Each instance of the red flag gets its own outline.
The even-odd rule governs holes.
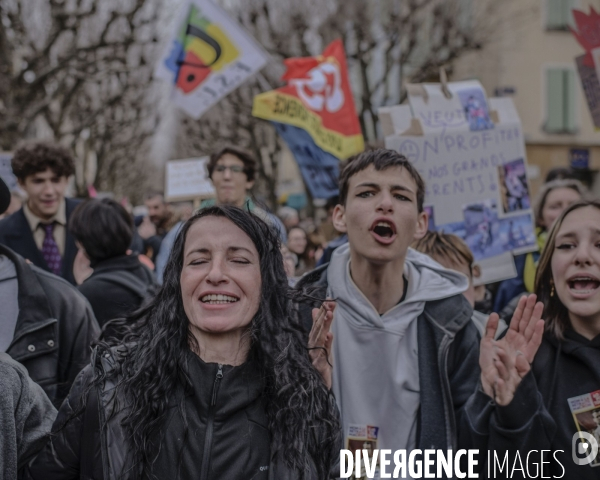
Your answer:
[[[587,15],[583,12],[578,10],[573,10],[573,15],[577,26],[577,30],[570,28],[571,32],[573,33],[580,44],[586,51],[586,55],[584,59],[584,65],[593,67],[594,63],[591,51],[595,48],[600,46],[600,16],[591,5],[589,15]]]
[[[284,61],[287,69],[282,79],[288,82],[287,86],[255,96],[253,115],[261,118],[295,126],[303,129],[309,133],[319,147],[337,157],[343,159],[363,150],[364,143],[351,91],[343,45],[341,40],[336,40],[325,49],[322,55],[315,57],[291,58]]]

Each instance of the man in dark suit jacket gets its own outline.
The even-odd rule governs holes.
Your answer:
[[[78,249],[67,228],[68,220],[78,201],[64,197],[69,177],[75,172],[72,154],[68,150],[58,145],[44,142],[29,143],[18,149],[12,158],[12,168],[21,188],[27,193],[28,198],[21,209],[0,222],[0,243],[5,245],[40,268],[58,275],[75,285],[72,266]]]

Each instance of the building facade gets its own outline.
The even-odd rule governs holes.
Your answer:
[[[521,2],[507,2],[506,7],[482,49],[458,59],[452,74],[452,80],[478,79],[482,82],[489,96],[510,96],[514,101],[522,122],[530,171],[530,179],[534,193],[538,190],[548,171],[556,167],[574,166],[577,174],[596,194],[600,194],[600,130],[595,128],[582,88],[575,59],[585,53],[568,27],[576,28],[571,11],[575,9],[589,13],[591,5],[600,12],[600,0],[521,0]]]

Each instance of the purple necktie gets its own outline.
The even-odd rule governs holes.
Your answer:
[[[61,271],[61,264],[62,258],[57,244],[53,235],[54,224],[42,224],[42,226],[45,231],[45,236],[42,247],[42,253],[43,257],[51,271],[56,275],[60,275]]]

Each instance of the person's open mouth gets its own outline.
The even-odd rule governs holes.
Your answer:
[[[208,294],[201,297],[200,300],[203,303],[213,305],[229,304],[234,303],[239,301],[238,297],[222,294]]]
[[[374,221],[370,229],[371,233],[377,242],[387,245],[391,244],[394,240],[396,236],[396,226],[392,221],[385,219],[380,218]]]
[[[594,293],[600,286],[600,280],[593,276],[585,274],[587,275],[578,275],[574,276],[567,280],[567,284],[571,293],[576,296],[587,296]]]

